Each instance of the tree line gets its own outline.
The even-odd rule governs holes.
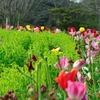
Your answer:
[[[80,0],[80,2],[75,2],[75,0],[0,0],[0,24],[6,23],[6,19],[8,19],[8,23],[11,25],[17,26],[20,25],[24,25],[28,24],[36,26],[43,25],[47,27],[52,27],[50,28],[57,27],[62,29],[66,29],[67,27],[72,26],[78,28],[82,26],[87,27],[85,28],[90,28],[95,29],[93,28],[100,30],[100,9],[99,4],[100,6],[100,0]]]

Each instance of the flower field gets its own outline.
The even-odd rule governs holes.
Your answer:
[[[100,36],[97,30],[91,29],[86,29],[82,27],[78,30],[77,30],[73,27],[69,27],[68,26],[67,31],[61,31],[60,29],[56,28],[52,29],[44,27],[45,26],[36,27],[28,25],[26,27],[20,26],[19,25],[16,29],[12,26],[6,26],[4,23],[0,29],[0,100],[99,100],[100,98]]]

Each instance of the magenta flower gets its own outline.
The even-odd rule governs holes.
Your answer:
[[[85,94],[86,90],[87,87],[83,84],[79,82],[74,82],[68,81],[68,89],[67,87],[66,91],[68,94],[69,98],[66,100],[82,100]]]
[[[59,69],[61,67],[63,69],[65,69],[70,66],[70,64],[67,58],[66,57],[62,57],[61,59],[60,57],[60,62],[56,62],[56,64],[54,66]],[[59,63],[60,63],[60,64],[59,65]]]
[[[83,67],[84,63],[85,65],[85,60],[84,59],[80,59],[76,61],[75,61],[73,65],[73,68],[77,68],[78,70]]]

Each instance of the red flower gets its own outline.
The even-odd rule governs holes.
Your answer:
[[[73,32],[77,30],[73,27],[69,27],[66,29],[70,32]]]
[[[96,33],[98,31],[93,29],[92,32],[92,33]]]
[[[6,24],[4,24],[6,23],[2,24],[2,28],[6,28]]]
[[[55,34],[55,32],[56,31],[52,30],[52,34]]]
[[[51,29],[47,27],[46,30],[47,31],[49,31]]]
[[[35,55],[32,55],[32,58],[36,63],[37,59]]]
[[[67,30],[70,31],[71,29],[71,27],[68,27]]]
[[[31,70],[35,70],[32,64],[32,60],[30,60],[30,64],[28,66],[28,70],[30,73]]]
[[[71,27],[71,29],[73,32],[77,30],[73,27]]]
[[[68,82],[69,80],[73,82],[75,81],[76,75],[78,71],[79,70],[75,69],[69,72],[65,72],[63,69],[59,74],[59,75],[55,80],[59,85],[61,89],[65,90],[68,86]]]

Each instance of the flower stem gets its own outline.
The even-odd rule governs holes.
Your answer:
[[[62,69],[62,67],[61,67],[59,55],[57,55],[58,63],[60,67],[61,71]]]
[[[93,88],[95,96],[95,100],[98,100],[96,92],[96,86],[95,82],[94,71],[93,66],[94,68],[93,63],[90,64],[92,65],[91,68],[92,74],[93,84]]]
[[[51,88],[51,79],[49,69],[47,58],[46,56],[45,60],[46,64],[46,69],[47,79],[48,83],[47,81],[49,89]]]
[[[39,78],[38,76],[39,82],[39,91],[38,92],[39,100],[43,100],[42,99],[41,95],[42,97],[41,92],[41,88],[40,90],[41,84],[41,78],[42,80],[41,73],[41,61],[38,66],[39,68],[38,72],[39,70]]]
[[[36,80],[37,92],[38,94],[38,66],[37,64],[36,76]]]
[[[64,100],[66,100],[66,92],[64,90]]]

